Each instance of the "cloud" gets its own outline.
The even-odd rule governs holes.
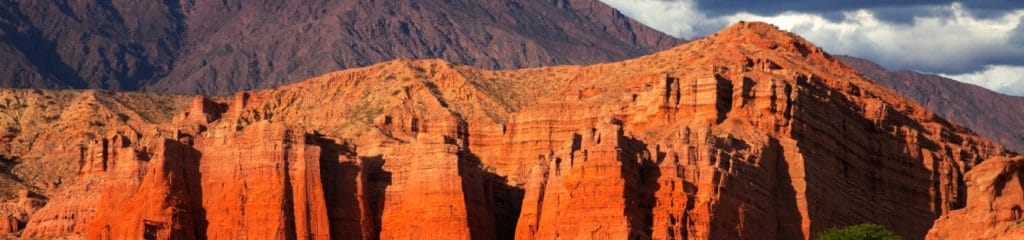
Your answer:
[[[664,32],[689,39],[710,34],[732,23],[742,20],[768,22],[800,35],[833,54],[845,54],[873,60],[890,69],[904,69],[943,74],[958,80],[975,83],[979,77],[993,77],[996,72],[1008,77],[1011,71],[1020,76],[1024,74],[1024,61],[1024,7],[1019,2],[1016,9],[1004,5],[1009,4],[995,0],[987,4],[975,3],[967,5],[955,2],[941,5],[914,3],[891,5],[869,1],[856,5],[838,5],[839,9],[849,10],[827,12],[820,7],[793,7],[807,11],[779,11],[768,14],[744,11],[743,8],[756,8],[760,3],[750,3],[733,12],[716,10],[719,14],[713,15],[701,10],[701,4],[714,5],[718,3],[696,2],[692,0],[601,0],[627,15]],[[1024,82],[1018,81],[1000,82],[1012,85],[993,90],[1005,92],[1016,89],[1024,89]],[[901,12],[903,20],[894,21],[884,15],[898,16]],[[957,79],[970,76],[977,76],[971,80]],[[997,85],[981,85],[987,87]]]
[[[789,11],[794,11],[814,13],[821,13],[862,9],[902,8],[925,5],[944,4],[952,3],[949,1],[919,0],[905,0],[901,1],[881,0],[861,0],[857,1],[841,0],[793,0],[784,2],[772,1],[746,0],[714,0],[700,2],[698,7],[701,11],[716,15],[726,14],[743,11],[761,15],[773,15]]]
[[[1018,22],[1018,24],[1014,31],[1010,34],[1010,43],[1014,44],[1019,47],[1024,47],[1024,17],[1022,17]]]
[[[977,85],[999,92],[1011,95],[1024,96],[1024,66],[990,65],[983,70],[975,72],[955,75],[939,74],[945,77]]]
[[[973,18],[960,4],[952,4],[944,8],[950,13],[950,17],[915,17],[913,24],[895,24],[879,20],[870,9],[846,12],[842,21],[832,21],[813,14],[788,12],[773,16],[763,16],[746,13],[740,13],[722,17],[730,21],[753,20],[770,22],[801,35],[829,51],[833,53],[854,55],[874,60],[887,67],[897,69],[911,69],[924,71],[957,74],[983,70],[989,64],[1024,64],[1024,46],[1012,44],[1010,40],[1012,31],[1016,28],[1024,14],[1024,10],[1005,15],[1004,17],[990,20]]]
[[[860,0],[856,1],[844,0],[792,0],[783,2],[775,1],[751,0],[701,0],[697,6],[699,10],[710,15],[725,15],[737,12],[747,12],[763,16],[776,15],[786,12],[801,12],[825,15],[827,17],[835,13],[865,9],[870,9],[877,12],[879,17],[888,21],[904,22],[911,19],[915,16],[921,16],[929,13],[920,11],[925,7],[945,5],[949,5],[956,2],[951,0],[903,0],[899,1],[885,0]],[[976,16],[985,18],[998,15],[1007,9],[1019,8],[1024,5],[1020,2],[1015,0],[986,0],[984,1],[972,1],[962,2],[963,6],[975,10]],[[671,0],[661,0],[668,2],[674,2]]]
[[[692,38],[709,34],[714,32],[729,24],[725,19],[711,18],[698,10],[695,3],[689,0],[675,1],[647,0],[601,0],[605,3],[615,8],[634,19],[654,28],[677,37]]]

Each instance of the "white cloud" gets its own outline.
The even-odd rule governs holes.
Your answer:
[[[922,12],[940,12],[946,14],[927,14],[915,17],[911,23],[896,23],[880,20],[872,10],[866,9],[843,12],[839,19],[830,19],[816,13],[794,12],[784,12],[771,16],[742,12],[719,16],[708,16],[700,11],[693,0],[666,1],[662,0],[601,0],[627,15],[664,32],[689,39],[710,34],[730,24],[741,20],[769,22],[789,31],[795,32],[833,54],[846,54],[873,60],[890,69],[906,69],[944,74],[955,79],[974,83],[985,82],[999,82],[1006,85],[994,90],[1019,95],[1024,94],[1024,82],[999,80],[977,81],[983,77],[995,77],[996,72],[1004,77],[1024,75],[1024,44],[1020,36],[1023,28],[1024,9],[1008,11],[1000,17],[977,18],[959,3],[936,6],[922,6]],[[969,76],[977,76],[969,80],[963,80]],[[979,84],[991,88],[997,86]]]
[[[741,20],[754,20],[770,22],[801,35],[833,53],[854,55],[878,61],[885,66],[893,68],[907,68],[935,72],[959,73],[982,70],[987,63],[1006,62],[1024,56],[1024,46],[1013,44],[1010,40],[1014,29],[1019,23],[1024,10],[1014,12],[995,19],[975,19],[957,3],[942,8],[952,13],[950,18],[930,17],[916,17],[912,24],[897,24],[880,21],[870,10],[859,10],[845,13],[842,21],[832,21],[817,15],[801,13],[785,13],[775,16],[761,16],[745,13],[723,16],[731,22]]]
[[[981,86],[999,92],[1005,93],[1011,95],[1024,96],[1024,66],[990,65],[986,69],[977,72],[954,75],[939,74],[948,78]]]
[[[714,32],[729,24],[725,19],[710,18],[697,10],[696,3],[691,0],[668,1],[656,0],[600,0],[615,8],[634,19],[654,28],[669,34],[688,39],[709,34]]]

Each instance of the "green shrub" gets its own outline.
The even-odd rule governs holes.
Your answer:
[[[866,223],[864,224],[854,225],[841,228],[832,228],[819,234],[816,239],[821,240],[902,240],[902,238],[879,224]]]

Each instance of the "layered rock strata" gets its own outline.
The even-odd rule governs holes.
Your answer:
[[[828,228],[871,222],[881,224],[910,239],[925,238],[937,218],[936,235],[961,215],[989,215],[971,193],[1015,197],[1012,189],[993,193],[982,186],[1014,177],[1010,172],[991,178],[982,170],[1014,165],[1000,159],[1018,159],[1017,155],[867,79],[802,38],[762,23],[738,23],[712,36],[659,53],[619,63],[491,72],[435,60],[398,60],[329,74],[297,84],[215,98],[197,97],[175,101],[182,107],[164,115],[164,121],[131,122],[77,149],[78,172],[52,193],[49,202],[30,218],[21,237],[50,237],[71,233],[93,238],[500,239],[602,238],[619,239],[807,239]],[[998,218],[978,226],[1000,226],[1010,220]],[[1012,208],[1012,197],[992,209]]]
[[[1001,158],[991,159],[979,165],[965,176],[967,191],[966,207],[952,211],[936,220],[932,229],[928,232],[927,239],[1017,239],[1024,238],[1024,211],[1022,207],[1024,203],[1024,159],[1018,157],[1014,158]]]

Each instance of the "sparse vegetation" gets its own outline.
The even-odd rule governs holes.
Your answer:
[[[52,116],[48,116],[43,118],[43,119],[45,123],[53,123],[61,119],[60,115],[54,115]]]
[[[98,120],[94,120],[89,123],[91,126],[98,127],[102,127],[107,126],[105,125],[107,124],[102,121]]]
[[[371,91],[363,91],[363,96],[357,105],[355,105],[350,114],[351,114],[352,119],[365,123],[371,123],[373,119],[383,111],[383,108],[377,103],[373,99],[371,95],[370,96]]]
[[[124,113],[117,113],[117,115],[120,121],[123,122],[127,123],[130,118],[131,117]]]
[[[841,228],[832,228],[819,234],[816,239],[823,240],[902,240],[902,238],[891,231],[880,225],[871,223],[867,223],[863,224],[855,225]]]

